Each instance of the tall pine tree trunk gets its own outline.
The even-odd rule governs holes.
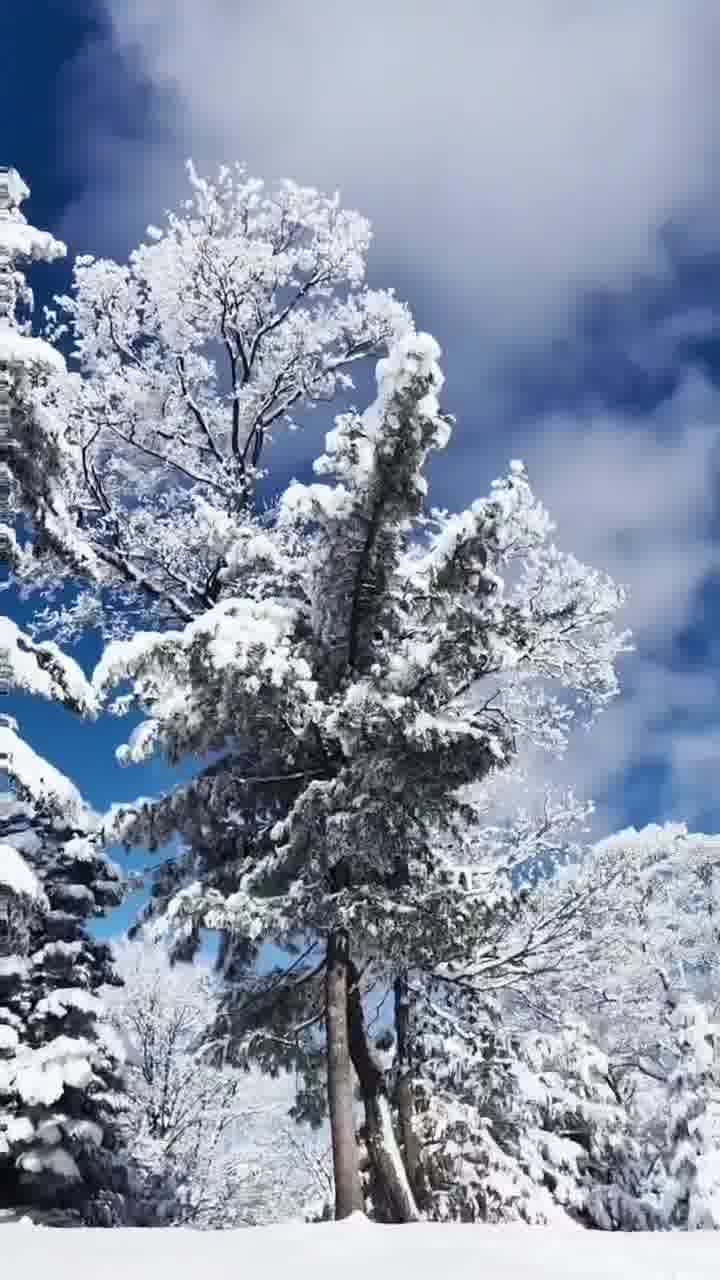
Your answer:
[[[348,1013],[350,1053],[359,1081],[365,1110],[368,1150],[376,1180],[380,1185],[385,1203],[390,1206],[395,1222],[406,1223],[420,1220],[420,1215],[395,1135],[392,1120],[392,1110],[384,1073],[373,1053],[368,1040],[358,974],[351,961],[349,968]]]
[[[334,930],[328,940],[326,970],[326,1019],[329,1111],[332,1142],[336,1219],[346,1218],[355,1211],[364,1211],[364,1204],[359,1169],[354,1117],[354,1093],[348,1029],[349,955],[349,939],[346,930]]]
[[[407,973],[397,976],[394,986],[394,1015],[396,1039],[397,1071],[395,1090],[395,1103],[397,1108],[401,1140],[408,1177],[418,1206],[423,1209],[426,1203],[427,1191],[421,1160],[421,1149],[414,1125],[414,1108],[412,1092],[412,1062],[410,1026],[410,998]]]

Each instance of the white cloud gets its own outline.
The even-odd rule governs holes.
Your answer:
[[[606,712],[589,735],[578,734],[559,774],[584,795],[601,796],[610,788],[598,820],[603,829],[626,821],[622,779],[630,770],[652,765],[668,770],[662,793],[663,818],[670,813],[690,819],[709,810],[719,811],[716,774],[709,767],[713,746],[720,738],[717,711],[720,688],[712,670],[700,664],[693,670],[671,669],[671,650],[685,628],[697,618],[699,594],[709,574],[720,571],[720,553],[713,525],[717,499],[720,434],[720,394],[701,377],[693,376],[653,415],[638,423],[606,413],[540,423],[523,449],[534,485],[557,521],[557,542],[594,566],[603,568],[628,587],[628,602],[623,621],[632,628],[638,654],[623,663],[623,697]]]
[[[696,603],[696,594],[707,574],[720,566],[720,550],[714,541],[712,523],[720,473],[720,395],[705,379],[695,373],[652,415],[639,420],[603,412],[550,420],[536,425],[523,449],[534,483],[558,525],[558,541],[589,563],[605,569],[628,588],[627,622],[644,645],[668,642],[688,622]]]
[[[668,805],[700,811],[712,774],[698,763],[711,741],[705,728],[673,736],[672,717],[692,717],[718,700],[715,680],[705,672],[677,674],[667,666],[671,645],[696,612],[699,588],[719,558],[710,522],[717,493],[715,459],[720,411],[717,393],[699,377],[688,378],[672,400],[648,418],[599,413],[536,423],[531,433],[469,435],[474,423],[503,419],[497,384],[487,379],[504,360],[573,329],[573,303],[584,287],[628,287],[639,273],[663,277],[662,231],[678,222],[697,247],[717,247],[717,162],[720,116],[715,86],[720,8],[710,0],[451,0],[364,0],[103,0],[113,23],[113,45],[152,87],[157,136],[132,138],[113,128],[113,111],[94,110],[107,82],[98,45],[75,71],[83,145],[90,148],[90,185],[64,230],[101,253],[137,237],[183,189],[182,158],[191,153],[204,171],[237,157],[267,179],[286,176],[335,190],[374,220],[376,276],[426,308],[420,319],[448,346],[449,397],[460,387],[461,428],[456,452],[438,466],[436,499],[456,506],[475,496],[512,454],[526,457],[536,487],[559,523],[559,543],[626,582],[640,653],[627,667],[628,694],[572,752],[565,777],[599,794],[615,777],[652,758],[670,769]],[[678,337],[715,333],[717,317],[701,308],[660,328],[618,333],[618,345],[643,368],[660,370]],[[623,795],[615,789],[605,819],[622,822]]]
[[[103,0],[112,20],[115,45],[160,94],[155,103],[166,141],[152,144],[110,138],[102,125],[93,155],[104,191],[90,192],[90,202],[116,220],[129,206],[146,220],[177,193],[179,155],[191,151],[202,167],[238,157],[266,177],[291,176],[335,190],[374,219],[380,253],[436,291],[438,308],[470,323],[477,342],[531,339],[565,325],[577,287],[622,284],[633,271],[663,272],[658,233],[669,220],[694,216],[714,235],[707,209],[714,190],[718,115],[713,81],[720,12],[701,0],[516,0],[510,6],[483,0],[392,0],[340,1],[246,0]]]

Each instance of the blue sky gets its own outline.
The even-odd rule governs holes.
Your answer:
[[[394,285],[445,349],[446,405],[459,418],[455,444],[434,466],[434,500],[456,508],[481,493],[510,457],[522,456],[558,524],[558,542],[626,582],[637,651],[624,668],[625,696],[568,758],[563,776],[598,800],[600,828],[680,817],[711,831],[720,826],[718,636],[720,545],[718,470],[720,431],[720,192],[717,186],[720,109],[714,87],[720,8],[708,0],[516,0],[510,7],[455,0],[449,9],[428,0],[368,0],[362,7],[317,0],[92,0],[5,0],[1,160],[17,165],[32,188],[31,220],[68,240],[71,251],[124,256],[183,190],[183,160],[191,153],[201,171],[238,158],[267,179],[288,176],[334,190],[371,217],[376,235],[370,268],[374,283]],[[160,764],[121,772],[113,762],[113,748],[125,735],[122,721],[83,727],[58,709],[11,699],[32,744],[73,777],[96,806],[160,788],[167,775]],[[32,281],[40,298],[63,283],[64,267],[37,268]],[[317,449],[318,427],[295,444],[297,467]],[[79,654],[89,664],[95,653],[88,643]]]

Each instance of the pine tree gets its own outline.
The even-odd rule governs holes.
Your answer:
[[[591,718],[617,691],[614,661],[626,646],[613,621],[623,594],[611,581],[553,546],[552,525],[519,462],[469,509],[456,515],[427,510],[425,469],[430,453],[447,447],[452,425],[440,407],[439,349],[389,293],[373,293],[362,285],[368,226],[333,202],[288,184],[272,198],[240,171],[223,170],[214,186],[192,175],[191,203],[134,254],[127,268],[83,258],[48,335],[57,340],[69,326],[81,370],[32,387],[24,415],[64,447],[48,456],[46,488],[13,469],[37,544],[13,555],[15,577],[50,594],[67,574],[88,584],[76,601],[43,619],[62,638],[94,619],[115,635],[131,633],[141,609],[164,629],[111,643],[95,672],[93,700],[128,682],[114,709],[143,708],[147,717],[120,753],[126,764],[161,751],[170,760],[209,757],[208,768],[168,796],[110,817],[112,836],[156,847],[179,835],[187,849],[169,914],[191,939],[201,922],[224,931],[243,976],[264,943],[294,952],[283,979],[269,978],[248,999],[245,981],[226,1018],[236,1053],[296,1056],[306,1079],[305,1098],[317,1099],[320,1063],[330,1066],[338,1214],[359,1206],[360,1188],[353,1143],[352,1062],[359,1079],[372,1158],[400,1217],[418,1216],[391,1120],[391,1100],[363,1024],[362,975],[392,983],[413,967],[436,975],[482,956],[488,913],[446,876],[448,849],[476,818],[467,788],[484,784],[514,759],[520,735],[539,748],[561,750],[572,718]],[[294,424],[297,410],[350,389],[350,365],[383,350],[375,402],[364,412],[340,412],[315,469],[325,482],[290,485],[272,510],[261,513],[254,504],[263,441],[278,423]],[[218,374],[215,353],[227,363],[229,395]]]
[[[389,1120],[382,1074],[371,1061],[356,994],[360,970],[369,964],[392,978],[410,965],[435,971],[483,950],[488,920],[480,895],[447,876],[448,847],[477,815],[461,789],[483,782],[513,759],[518,725],[540,742],[558,743],[572,711],[544,693],[540,682],[555,678],[594,712],[617,690],[613,662],[626,641],[611,626],[621,595],[611,582],[559,553],[549,541],[550,523],[519,465],[465,514],[422,520],[426,455],[447,443],[450,428],[436,401],[441,381],[433,339],[413,334],[379,364],[377,402],[364,414],[341,417],[316,468],[336,483],[290,486],[258,548],[243,551],[243,596],[229,594],[183,631],[142,635],[109,646],[93,678],[99,695],[121,681],[131,680],[132,698],[150,714],[120,755],[128,762],[163,749],[172,761],[198,751],[217,755],[207,771],[161,800],[113,815],[110,828],[118,838],[161,844],[178,830],[196,854],[194,884],[176,895],[173,917],[193,917],[249,941],[287,945],[327,938],[326,1017],[337,1132],[340,1114],[347,1131],[352,1099],[348,1057],[357,1070],[376,1157],[398,1171],[393,1198],[414,1215]],[[230,856],[221,866],[202,859],[215,831]],[[357,1178],[349,1171],[342,1199],[346,1207],[358,1205]],[[506,566],[514,581],[507,593],[499,570]],[[349,1043],[333,1044],[343,1032],[350,1014]]]
[[[0,1204],[64,1224],[81,1223],[109,1225],[123,1215],[128,1182],[118,1148],[118,1115],[122,1107],[122,1049],[103,1015],[100,988],[114,979],[109,947],[91,935],[87,923],[121,900],[120,875],[97,846],[93,818],[73,786],[18,737],[16,724],[5,716],[0,732],[0,748],[9,786],[0,803],[0,879],[4,887],[0,1014],[2,1057],[0,1068]]]

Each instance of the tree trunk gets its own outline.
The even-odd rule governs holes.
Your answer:
[[[408,1177],[418,1206],[424,1209],[427,1199],[427,1190],[421,1160],[421,1148],[414,1126],[414,1109],[412,1091],[412,1062],[409,1020],[410,1002],[407,974],[401,974],[396,980],[394,986],[394,1014],[397,1050],[397,1073],[395,1089],[395,1101],[397,1107],[401,1139]]]
[[[328,1096],[332,1144],[335,1193],[335,1218],[341,1219],[364,1209],[359,1170],[354,1118],[354,1094],[348,1030],[349,940],[346,930],[334,930],[328,940],[326,967],[326,1012]]]
[[[391,1107],[384,1074],[372,1051],[368,1040],[357,971],[351,961],[348,1000],[349,1040],[352,1061],[359,1079],[366,1119],[368,1149],[376,1177],[382,1189],[384,1199],[391,1208],[395,1222],[406,1223],[420,1220],[420,1215],[394,1132]]]

